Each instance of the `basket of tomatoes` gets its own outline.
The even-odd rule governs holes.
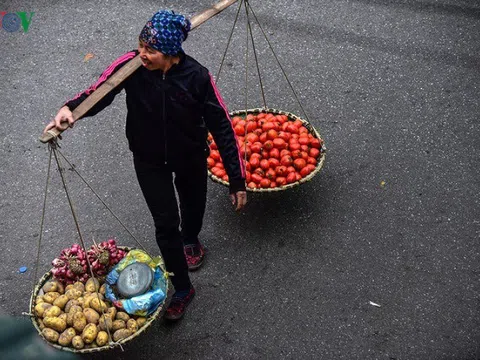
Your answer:
[[[286,190],[311,180],[322,168],[325,160],[325,145],[316,129],[308,122],[291,113],[273,109],[258,108],[231,112],[232,123],[246,170],[246,177],[247,191],[258,192],[269,192]],[[208,138],[210,150],[210,154],[207,160],[209,177],[216,182],[228,186],[228,176],[224,168],[220,154],[213,138],[209,133]]]

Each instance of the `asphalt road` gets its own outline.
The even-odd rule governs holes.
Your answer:
[[[477,1],[417,0],[294,0],[262,1],[250,0],[311,121],[324,137],[328,150],[325,168],[309,183],[290,191],[268,195],[252,195],[246,211],[237,215],[229,205],[226,188],[210,182],[206,217],[201,237],[210,250],[207,265],[192,277],[198,293],[185,318],[173,327],[158,319],[146,333],[125,347],[125,352],[115,350],[93,357],[109,359],[403,359],[467,360],[480,358],[479,265],[479,189],[480,7]],[[0,92],[0,304],[2,312],[16,316],[27,310],[34,276],[48,158],[47,148],[36,140],[45,125],[67,99],[90,85],[117,56],[136,47],[137,36],[147,19],[159,8],[172,8],[189,16],[209,6],[211,1],[4,1],[0,5],[0,12],[35,11],[28,32],[8,32],[0,28],[0,62],[2,70]],[[124,134],[125,99],[122,93],[110,107],[95,117],[81,122],[64,136],[62,151],[149,250],[156,251],[153,224],[137,184]],[[50,186],[38,272],[38,278],[61,249],[79,240],[56,172]],[[136,245],[75,176],[67,170],[68,182],[86,238],[101,239],[114,236],[124,245]],[[191,33],[184,49],[216,73],[235,17],[236,5]],[[245,108],[244,55],[246,47],[245,18],[241,17],[218,85],[231,110]],[[303,115],[266,44],[254,27],[268,106]],[[262,106],[257,80],[251,67],[247,107]],[[83,62],[87,52],[95,55],[89,62]],[[29,268],[23,275],[18,272],[21,265]]]

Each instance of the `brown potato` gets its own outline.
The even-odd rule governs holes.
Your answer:
[[[74,328],[70,327],[60,334],[58,341],[59,344],[63,346],[68,346],[71,344],[72,340],[76,335],[76,332]]]
[[[63,310],[64,309],[66,305],[69,300],[68,296],[64,294],[62,296],[61,294],[58,298],[54,300],[53,305],[58,307]]]
[[[112,325],[112,329],[114,332],[120,329],[122,329],[126,328],[126,324],[125,321],[121,320],[115,320]]]
[[[103,295],[105,295],[106,289],[106,284],[102,284],[99,290],[99,293]]]
[[[83,349],[84,347],[84,343],[81,337],[82,336],[76,335],[78,336],[74,336],[72,340],[72,346],[76,349]]]
[[[50,304],[45,302],[46,303],[41,303],[35,306],[35,315],[38,317],[43,318],[44,316],[45,311],[52,307],[53,305]]]
[[[77,305],[73,305],[69,310],[68,314],[67,315],[67,319],[66,321],[68,326],[73,326],[74,320],[74,315],[79,312],[82,312],[82,308],[81,307]]]
[[[126,338],[131,335],[131,331],[127,329],[120,329],[116,331],[115,331],[113,335],[113,339],[114,341],[118,341]]]
[[[41,319],[37,319],[37,322],[40,330],[43,330],[45,327],[45,325],[44,325],[42,320]]]
[[[58,292],[49,292],[44,295],[43,296],[43,300],[48,303],[53,304],[53,303],[60,295],[60,293]]]
[[[52,306],[44,312],[44,317],[58,317],[61,313],[62,312],[60,308],[59,307],[54,305],[55,306]]]
[[[83,310],[83,312],[87,320],[87,323],[92,323],[97,324],[100,316],[95,310],[90,308],[87,308]]]
[[[136,320],[138,327],[139,328],[146,324],[147,319],[144,317],[138,317]]]
[[[74,288],[73,285],[74,284],[70,284],[65,287],[65,292],[69,290]]]
[[[85,290],[89,292],[93,293],[99,290],[100,286],[99,282],[97,279],[93,278],[89,278],[86,283],[85,286]]]
[[[75,313],[73,317],[73,326],[76,331],[80,333],[81,332],[83,331],[87,324],[87,320],[82,311]]]
[[[98,333],[95,341],[97,345],[101,347],[101,346],[105,346],[108,342],[108,333],[104,331],[99,331]]]
[[[65,321],[64,320],[57,317],[44,317],[43,322],[45,326],[46,327],[54,330],[58,332],[62,332],[66,329],[67,325]]]
[[[97,326],[94,324],[88,324],[84,329],[82,333],[82,338],[85,344],[90,344],[96,339],[98,332]]]
[[[44,328],[42,331],[42,335],[50,342],[55,343],[58,341],[59,337],[59,333],[56,331],[49,328]]]
[[[126,322],[127,321],[131,318],[130,317],[127,313],[122,311],[118,311],[116,315],[116,319],[118,320],[122,320]]]
[[[73,288],[78,290],[82,292],[82,294],[85,290],[85,285],[81,282],[78,281],[73,284]]]
[[[108,308],[106,314],[110,316],[112,320],[116,318],[117,309],[113,306]]]
[[[45,293],[52,292],[58,292],[61,294],[65,293],[64,292],[64,287],[62,283],[61,283],[57,280],[50,280],[44,284],[42,288],[42,289]]]
[[[74,288],[67,291],[66,291],[65,295],[71,300],[72,299],[77,299],[82,296],[82,292]]]
[[[43,298],[43,296],[37,296],[35,299],[35,304],[37,305],[41,303],[44,303],[45,302]]]
[[[126,328],[130,330],[131,330],[132,333],[135,333],[138,329],[138,325],[135,319],[129,319],[126,324]]]
[[[66,323],[68,315],[69,314],[63,313],[62,313],[57,317],[60,319],[64,320]]]
[[[113,322],[110,316],[108,315],[103,315],[99,317],[98,325],[99,329],[103,331],[109,330],[111,330],[113,325]]]
[[[80,303],[78,299],[71,299],[73,300],[68,300],[68,301],[65,306],[64,311],[67,313],[69,313],[72,306],[75,305],[80,305]]]
[[[98,313],[102,313],[107,311],[108,307],[105,302],[101,300],[95,296],[90,302],[90,307],[97,311]]]

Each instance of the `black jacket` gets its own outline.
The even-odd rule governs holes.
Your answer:
[[[245,189],[245,171],[236,138],[227,109],[208,70],[188,55],[181,54],[181,61],[164,74],[161,70],[150,71],[142,66],[92,108],[85,116],[93,116],[111,103],[116,95],[124,88],[126,92],[127,113],[126,134],[130,149],[134,155],[153,162],[168,164],[175,168],[186,166],[192,161],[204,161],[208,155],[207,136],[207,128],[212,134],[219,149],[230,183],[230,193]],[[75,108],[114,73],[138,54],[138,51],[132,51],[119,58],[108,67],[96,83],[65,104],[71,111]]]

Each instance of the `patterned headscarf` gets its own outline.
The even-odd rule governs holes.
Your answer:
[[[185,16],[176,14],[170,10],[160,10],[153,16],[151,20],[147,22],[140,34],[139,39],[145,42],[149,46],[167,55],[174,55],[183,50],[181,46],[182,42],[186,39],[191,28],[191,23]]]

